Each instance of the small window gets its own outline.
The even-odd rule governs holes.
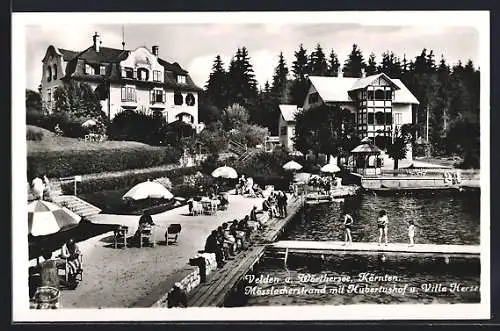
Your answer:
[[[283,135],[281,136],[287,135],[287,128],[286,126],[282,126],[280,130],[280,135]]]
[[[106,66],[104,65],[100,65],[100,75],[104,76],[105,74],[106,76]]]
[[[130,79],[133,79],[134,77],[134,72],[132,68],[126,68],[122,69],[122,77]]]
[[[373,125],[374,123],[374,114],[372,113],[368,113],[368,124],[369,124]]]
[[[370,100],[374,100],[374,91],[370,90],[368,91],[367,92],[367,99]]]
[[[156,89],[151,91],[151,102],[154,103],[164,103],[165,101],[165,94],[163,90],[160,90]]]
[[[174,96],[174,105],[182,105],[183,103],[183,97],[181,93],[175,93]]]
[[[135,87],[131,87],[129,86],[127,87],[122,87],[121,92],[121,97],[122,101],[130,101],[135,102],[136,100],[136,92]]]
[[[157,70],[154,70],[153,73],[153,81],[157,82],[161,82],[162,80],[162,78],[161,71]]]
[[[190,106],[194,106],[195,104],[195,98],[193,94],[189,93],[186,95],[185,102],[186,100],[186,105]]]
[[[391,100],[393,99],[392,92],[391,90],[387,90],[389,91],[385,91],[386,95],[385,99],[387,100]]]
[[[50,103],[52,100],[52,93],[51,89],[48,89],[47,92],[47,101]]]
[[[378,89],[378,90],[375,91],[375,100],[384,100],[385,96],[385,94],[383,90]]]
[[[402,124],[402,114],[400,113],[394,113],[394,123],[395,125],[399,125]]]
[[[143,68],[139,68],[137,71],[137,79],[144,81],[145,81],[149,80],[149,71],[147,69]]]
[[[392,123],[392,113],[388,112],[387,114],[386,112],[386,120],[385,124],[387,125],[391,125]]]
[[[385,121],[384,117],[384,113],[380,111],[375,113],[375,117],[376,125],[384,125]]]
[[[49,83],[52,79],[52,67],[49,65],[47,68],[47,80]]]
[[[186,84],[186,76],[182,75],[177,75],[177,83],[182,84]]]
[[[87,64],[85,64],[85,74],[89,75],[93,75],[95,74],[94,69],[91,65]]]
[[[54,63],[53,70],[53,79],[56,80],[57,78],[57,67]]]

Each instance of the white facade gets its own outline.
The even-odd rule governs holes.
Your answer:
[[[131,51],[100,47],[98,35],[94,37],[94,46],[82,52],[76,52],[59,49],[50,45],[43,60],[43,71],[41,85],[41,94],[42,100],[50,111],[56,88],[63,85],[65,80],[73,80],[88,84],[95,91],[99,90],[100,103],[104,112],[111,121],[116,115],[125,110],[139,111],[149,114],[160,112],[167,123],[181,120],[191,125],[198,131],[203,127],[198,121],[198,89],[190,79],[187,72],[176,63],[172,64],[158,58],[158,46],[153,46],[153,53],[143,46]]]

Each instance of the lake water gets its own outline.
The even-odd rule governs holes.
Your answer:
[[[242,284],[240,290],[228,300],[227,306],[249,306],[326,304],[335,305],[363,303],[474,303],[480,301],[479,285],[480,273],[480,262],[478,258],[451,258],[393,254],[374,254],[368,255],[345,254],[321,257],[315,256],[291,255],[285,268],[282,261],[264,260],[253,274],[247,276],[247,282]],[[378,240],[376,221],[378,213],[383,208],[389,213],[389,242],[408,242],[407,221],[413,218],[420,227],[416,230],[415,243],[479,245],[480,234],[480,192],[443,192],[426,192],[383,196],[367,193],[346,201],[345,206],[354,218],[352,230],[353,241],[374,242]],[[343,240],[343,231],[339,218],[341,209],[338,203],[306,206],[304,217],[298,216],[293,220],[282,239],[295,240]]]

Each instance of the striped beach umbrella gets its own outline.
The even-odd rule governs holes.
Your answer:
[[[236,179],[238,176],[236,171],[234,168],[227,166],[223,166],[214,170],[211,175],[216,178]]]
[[[72,228],[78,226],[81,219],[81,217],[70,210],[64,207],[59,206],[53,203],[41,200],[37,200],[28,204],[28,229],[30,234],[34,236],[49,235],[60,231],[64,231]]]

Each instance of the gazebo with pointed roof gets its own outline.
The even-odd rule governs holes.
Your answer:
[[[376,146],[372,143],[371,139],[366,138],[361,141],[362,143],[350,151],[351,155],[353,159],[353,171],[366,176],[377,175],[381,173],[382,160],[380,157],[381,149]]]

